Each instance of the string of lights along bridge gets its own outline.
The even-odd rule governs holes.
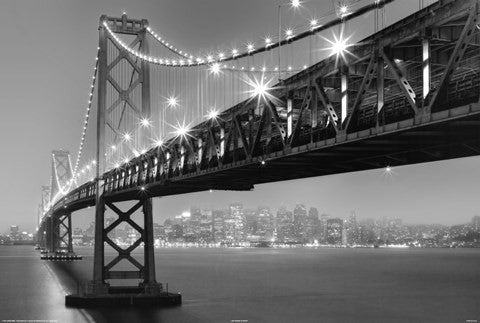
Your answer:
[[[118,82],[109,82],[107,104],[110,108],[110,118],[107,123],[110,132],[106,138],[106,169],[117,168],[154,147],[162,146],[170,137],[187,135],[192,126],[205,120],[217,118],[220,112],[246,100],[263,96],[281,80],[306,69],[321,58],[335,54],[347,60],[350,37],[346,29],[347,21],[368,10],[375,10],[374,31],[386,23],[379,20],[385,9],[384,5],[392,1],[365,1],[357,0],[346,3],[340,2],[333,5],[330,11],[293,26],[277,24],[280,32],[276,35],[266,35],[255,42],[245,42],[234,47],[218,46],[224,50],[193,54],[176,47],[151,27],[146,26],[149,43],[148,49],[132,42],[132,38],[127,35],[118,35],[110,29],[107,22],[102,22],[112,40],[108,45],[108,62],[112,64],[120,49],[129,55],[120,61],[112,71],[112,80],[123,80]],[[61,188],[55,196],[51,196],[52,204],[73,188],[96,177],[96,160],[94,148],[95,124],[91,122],[91,113],[96,107],[95,99],[98,58],[97,54],[92,72],[91,87],[87,101],[79,148],[70,181],[60,183]],[[151,82],[151,115],[146,117],[138,108],[140,99],[139,88],[135,89],[138,73],[135,64],[149,63]],[[308,12],[307,2],[293,0],[281,5],[290,8],[284,15],[302,11]],[[307,55],[297,49],[305,47],[309,48]],[[120,103],[126,92],[132,97]],[[44,205],[43,213],[47,211],[49,205]],[[88,142],[91,150],[84,149]],[[340,26],[338,30],[331,29],[336,25]]]
[[[355,1],[333,4],[332,11],[293,27],[282,23],[282,6],[294,11],[307,9],[307,2],[293,0],[278,6],[278,34],[261,37],[257,40],[214,51],[191,52],[177,47],[145,20],[132,19],[125,13],[119,17],[101,16],[99,24],[99,39],[78,153],[73,166],[68,151],[53,151],[51,185],[42,189],[41,215],[38,232],[40,244],[47,252],[46,259],[55,259],[65,251],[70,259],[75,258],[71,241],[72,212],[95,205],[95,244],[93,281],[88,284],[88,295],[108,295],[117,293],[110,284],[115,280],[140,279],[140,285],[132,288],[131,292],[158,296],[164,291],[155,278],[152,233],[152,198],[208,190],[250,190],[257,184],[385,167],[387,172],[394,166],[470,156],[479,154],[479,107],[478,0],[444,0],[428,5],[420,1],[420,10],[398,22],[387,26],[385,19],[391,0]],[[126,250],[109,237],[109,232],[124,221],[140,233],[140,238]],[[373,12],[372,35],[357,43],[351,41],[350,23]],[[118,256],[105,265],[105,246],[118,252]],[[107,209],[115,213],[119,219],[105,227],[105,213]],[[143,263],[134,258],[132,251],[144,243]],[[116,203],[134,200],[134,205],[124,212]],[[140,224],[131,218],[139,209],[144,214]],[[86,300],[78,295],[66,302],[82,304]],[[167,294],[172,303],[180,303],[181,297]],[[117,266],[123,262],[130,263],[130,270]]]

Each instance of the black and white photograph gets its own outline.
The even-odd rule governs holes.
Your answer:
[[[0,0],[0,170],[0,322],[42,323],[416,323],[479,323],[480,315],[480,0]]]

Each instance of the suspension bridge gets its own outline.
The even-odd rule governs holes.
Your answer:
[[[43,258],[53,260],[79,260],[72,247],[72,213],[81,209],[95,206],[95,241],[93,279],[82,294],[67,296],[67,304],[82,306],[107,303],[113,299],[129,304],[147,302],[179,304],[182,297],[165,291],[155,276],[151,198],[210,190],[252,190],[256,184],[480,155],[480,106],[479,3],[475,0],[441,0],[385,28],[380,24],[382,13],[392,0],[378,0],[369,4],[337,8],[336,16],[313,19],[297,30],[279,28],[279,35],[237,48],[194,56],[170,43],[144,20],[131,19],[125,14],[118,18],[101,16],[99,27],[99,44],[76,162],[72,163],[68,151],[52,151],[52,173],[50,186],[42,187],[38,240],[44,252]],[[374,12],[375,33],[359,42],[350,45],[346,30],[350,22],[369,12]],[[108,236],[121,223],[129,225],[139,232],[140,238],[125,250]],[[116,213],[118,219],[106,225],[105,210]],[[106,261],[105,248],[110,248],[119,253],[113,260]],[[114,281],[133,281],[139,285],[115,286]],[[133,251],[142,245],[143,253],[141,260]],[[125,210],[118,204],[131,200],[131,206]],[[130,263],[130,271],[118,264]],[[89,160],[87,146],[93,155]],[[142,215],[135,220],[136,211]]]

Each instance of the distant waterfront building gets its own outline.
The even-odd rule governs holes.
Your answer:
[[[268,207],[259,207],[255,213],[256,219],[256,230],[255,234],[262,240],[271,240],[273,236],[274,227],[273,226],[273,218]]]
[[[327,219],[327,242],[328,244],[337,245],[341,245],[342,243],[343,220],[339,218],[335,218],[331,219]]]
[[[277,240],[281,242],[289,242],[296,241],[294,226],[292,216],[293,218],[293,214],[284,207],[280,207],[277,212],[276,221]]]
[[[347,245],[351,245],[360,244],[360,231],[358,222],[356,216],[355,211],[352,211],[349,217],[344,223],[344,230],[345,234],[344,239],[344,244]]]
[[[323,214],[320,216],[319,225],[319,241],[323,243],[326,243],[327,241],[327,220],[329,219],[329,215],[327,214]]]
[[[224,216],[225,212],[222,210],[213,210],[212,212],[213,224],[212,223],[213,240],[216,242],[220,242],[224,240],[225,239],[224,220]]]
[[[19,226],[16,225],[12,225],[10,228],[10,239],[13,241],[15,241],[20,239],[19,230]]]
[[[245,229],[245,222],[243,210],[243,205],[240,203],[233,203],[229,205],[229,212],[228,217],[225,221],[225,231],[226,239],[231,242],[237,242],[242,241],[246,238]]]
[[[319,231],[319,214],[318,209],[314,207],[310,207],[307,218],[306,223],[306,227],[305,231],[308,242],[312,243],[316,240],[318,241],[320,237]]]
[[[475,232],[480,232],[480,216],[476,215],[472,218],[471,224],[472,222],[472,227]]]
[[[153,236],[154,240],[166,241],[166,236],[164,226],[157,223],[153,223]]]
[[[294,209],[293,214],[294,222],[293,220],[294,226],[296,240],[300,242],[304,242],[306,239],[307,214],[307,211],[305,205],[301,204],[297,204]]]

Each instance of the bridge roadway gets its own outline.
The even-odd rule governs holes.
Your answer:
[[[222,190],[249,190],[256,184],[365,170],[389,166],[397,166],[473,156],[480,154],[480,104],[473,103],[467,105],[435,113],[425,120],[420,119],[410,119],[376,128],[361,131],[284,150],[276,151],[264,156],[251,158],[202,171],[196,171],[189,174],[173,176],[167,179],[161,176],[149,177],[142,181],[143,175],[139,174],[140,180],[133,173],[130,182],[124,184],[123,189],[105,190],[105,197],[113,201],[132,200],[148,195],[149,197],[174,195],[215,189]],[[77,188],[54,206],[53,213],[68,211],[73,211],[95,205],[95,182],[89,182]],[[146,173],[151,174],[151,169],[146,169]],[[260,162],[265,160],[265,166]]]
[[[119,167],[103,174],[101,187],[105,201],[124,201],[210,190],[250,190],[257,184],[365,170],[390,166],[398,166],[472,156],[480,154],[480,91],[477,17],[478,13],[478,1],[462,1],[442,0],[424,9],[349,48],[348,63],[340,62],[333,56],[285,80],[269,91],[276,99],[254,99],[240,104],[221,113],[218,117],[204,122],[190,129],[187,135],[174,138]],[[48,215],[57,216],[95,205],[96,182],[89,182],[72,191],[53,206]]]

